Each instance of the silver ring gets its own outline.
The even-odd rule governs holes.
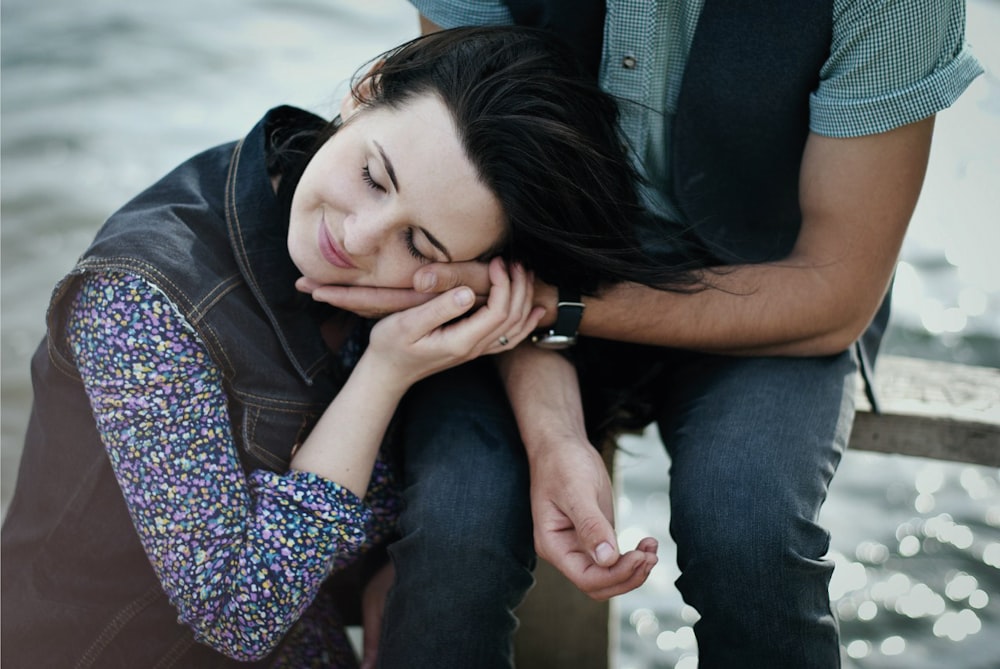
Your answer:
[[[509,340],[505,335],[501,335],[498,340],[500,345],[502,346],[506,346],[509,342]]]

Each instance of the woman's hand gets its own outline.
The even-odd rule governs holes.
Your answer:
[[[386,317],[373,326],[369,345],[340,392],[322,415],[316,426],[295,454],[290,466],[294,469],[311,472],[340,484],[361,497],[365,495],[375,458],[385,430],[400,400],[412,384],[430,375],[482,355],[498,353],[516,346],[535,328],[544,310],[532,307],[532,276],[517,264],[508,272],[502,260],[496,259],[489,264],[490,292],[485,305],[469,313],[475,302],[474,290],[464,286],[447,291],[425,303]]]
[[[513,348],[536,328],[545,309],[533,306],[533,276],[517,263],[508,271],[502,259],[494,259],[489,265],[490,288],[486,303],[466,316],[475,303],[475,292],[466,286],[451,289],[425,303],[385,317],[372,330],[369,346],[364,357],[369,358],[368,367],[378,367],[387,380],[408,386],[430,375],[485,354],[495,354]]]

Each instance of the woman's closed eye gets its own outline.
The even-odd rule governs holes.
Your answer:
[[[370,169],[367,162],[362,169],[362,177],[369,188],[382,192],[386,192],[386,190],[373,179]]]
[[[415,232],[413,227],[407,227],[404,232],[404,238],[407,248],[407,249],[411,256],[423,263],[428,263],[432,262],[432,259],[423,254],[415,245]]]

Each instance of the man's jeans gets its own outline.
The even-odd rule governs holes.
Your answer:
[[[676,583],[685,600],[702,614],[695,628],[699,649],[699,668],[826,669],[840,666],[837,623],[830,610],[828,587],[834,565],[821,559],[829,547],[829,535],[816,522],[831,479],[845,449],[853,421],[857,363],[852,351],[824,358],[732,358],[696,355],[676,366],[658,426],[670,456],[671,535],[677,545],[677,560],[682,574]]]
[[[839,666],[838,627],[829,607],[828,585],[833,565],[821,559],[828,549],[829,535],[815,523],[830,481],[844,451],[853,418],[857,362],[852,352],[821,358],[734,358],[682,352],[665,352],[668,369],[662,380],[663,404],[658,423],[670,456],[671,529],[682,574],[676,584],[687,602],[702,614],[696,626],[700,668],[825,669]],[[403,539],[392,548],[398,579],[387,606],[382,657],[384,667],[482,668],[511,666],[509,636],[515,625],[511,612],[530,584],[528,570],[532,562],[527,472],[512,417],[488,367],[471,364],[421,383],[409,399],[403,425],[406,510],[402,518]]]
[[[396,582],[387,601],[379,659],[385,669],[487,669],[512,666],[512,635],[518,622],[512,613],[531,585],[535,561],[532,537],[527,462],[507,399],[491,362],[485,359],[439,374],[415,386],[402,405],[394,441],[403,447],[401,481],[405,505],[400,520],[401,539],[389,548],[396,570]]]

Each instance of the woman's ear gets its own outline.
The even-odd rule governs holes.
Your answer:
[[[373,64],[369,70],[351,90],[347,93],[342,101],[340,109],[340,118],[345,121],[352,116],[372,98],[372,91],[373,83],[378,76],[378,72],[385,60],[379,60]]]

